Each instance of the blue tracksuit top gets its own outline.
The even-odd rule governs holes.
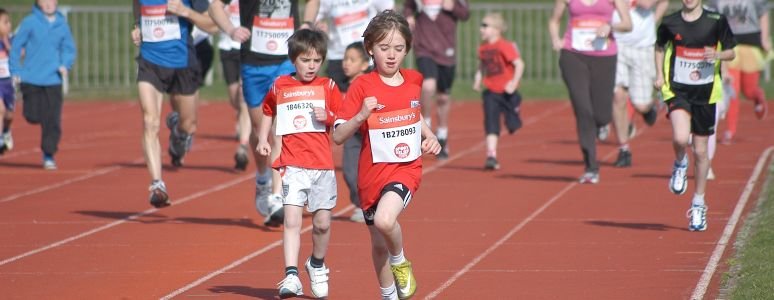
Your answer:
[[[11,48],[10,59],[10,69],[12,76],[19,76],[23,83],[43,86],[58,85],[63,82],[58,70],[62,66],[69,70],[73,67],[76,56],[76,47],[69,27],[64,16],[58,10],[51,22],[37,5],[33,5],[31,14],[24,18],[17,29]],[[22,49],[24,49],[24,57],[22,60]]]

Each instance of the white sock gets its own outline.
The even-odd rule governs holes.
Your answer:
[[[403,249],[401,249],[399,253],[396,255],[392,255],[391,253],[389,260],[391,265],[398,265],[406,261],[406,258],[405,258]]]
[[[262,175],[260,171],[256,171],[256,184],[258,185],[262,185],[267,183],[271,181],[272,175],[272,171],[268,168],[264,170],[263,174]]]
[[[692,205],[695,206],[704,206],[705,204],[704,194],[694,194],[694,196],[692,199]]]
[[[386,288],[384,288],[380,287],[382,300],[398,300],[398,297],[396,287],[394,282],[392,285]]]
[[[437,132],[436,134],[438,139],[447,139],[448,135],[448,128],[446,127],[439,127],[437,128]]]

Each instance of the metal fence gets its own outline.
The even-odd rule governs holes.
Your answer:
[[[129,34],[133,24],[131,6],[61,6],[61,10],[66,14],[78,48],[78,58],[70,74],[70,89],[75,90],[113,90],[134,88],[136,72],[135,58],[138,50],[132,43]],[[553,3],[547,2],[530,4],[520,3],[501,3],[497,4],[471,3],[471,19],[458,25],[458,64],[456,70],[458,79],[472,80],[477,66],[477,48],[480,42],[479,25],[484,15],[490,11],[498,11],[502,13],[509,28],[505,35],[509,39],[517,42],[522,56],[527,65],[524,75],[525,80],[555,82],[560,80],[558,65],[558,54],[552,50],[547,24],[552,11]],[[15,25],[29,12],[30,7],[9,7]],[[219,60],[215,59],[212,70],[212,79],[222,83],[222,73]],[[409,57],[406,62],[409,67],[413,67],[413,57]],[[767,69],[766,78],[769,74]]]

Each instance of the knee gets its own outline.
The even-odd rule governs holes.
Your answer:
[[[143,118],[144,131],[147,133],[152,133],[156,134],[159,132],[160,126],[160,120],[159,116],[156,116],[146,113]]]
[[[432,95],[435,93],[437,84],[435,79],[425,79],[422,84],[422,91],[423,95],[427,93],[427,95]]]
[[[450,98],[448,94],[439,93],[437,97],[437,101],[438,105],[446,105],[450,104]]]
[[[331,229],[331,224],[330,220],[313,220],[314,223],[312,227],[312,232],[316,235],[320,235],[327,234]]]
[[[673,143],[679,146],[683,147],[687,147],[689,142],[689,133],[688,135],[684,135],[676,133],[675,133],[673,137]]]
[[[381,232],[391,232],[395,228],[397,221],[397,220],[390,218],[385,215],[376,215],[374,218],[374,226]]]
[[[708,151],[707,147],[694,147],[693,151],[695,158],[696,162],[708,160]]]

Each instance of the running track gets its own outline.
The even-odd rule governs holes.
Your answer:
[[[526,102],[522,112],[527,125],[514,135],[502,137],[500,151],[502,170],[483,173],[482,115],[478,102],[454,104],[450,160],[440,164],[432,158],[427,158],[422,186],[400,221],[404,230],[407,257],[414,263],[419,289],[416,299],[622,299],[687,299],[707,291],[707,299],[714,299],[725,264],[740,213],[742,220],[757,198],[768,166],[766,150],[774,141],[774,117],[760,123],[752,117],[750,102],[743,102],[737,142],[731,146],[720,146],[713,166],[719,179],[711,182],[708,193],[709,230],[702,233],[687,232],[685,214],[693,188],[683,197],[672,196],[666,188],[672,161],[669,124],[661,117],[655,127],[645,129],[638,118],[640,134],[632,144],[635,167],[628,169],[611,168],[617,149],[611,144],[602,144],[598,150],[604,162],[599,185],[579,185],[574,182],[582,169],[571,110],[567,102]],[[39,129],[25,124],[19,111],[14,129],[16,148],[0,158],[0,283],[0,296],[9,299],[29,299],[274,298],[283,273],[280,229],[264,227],[253,206],[252,172],[233,172],[233,110],[225,103],[201,104],[198,134],[184,169],[171,169],[166,155],[164,174],[174,205],[157,211],[147,204],[148,175],[141,156],[139,108],[134,102],[65,103],[64,132],[56,173],[40,169]],[[370,261],[369,237],[363,225],[347,222],[350,211],[344,185],[340,180],[340,200],[327,262],[331,269],[331,299],[376,299],[379,293]],[[310,253],[311,239],[307,228],[302,239],[302,258]],[[305,292],[310,293],[307,276],[303,273]]]

